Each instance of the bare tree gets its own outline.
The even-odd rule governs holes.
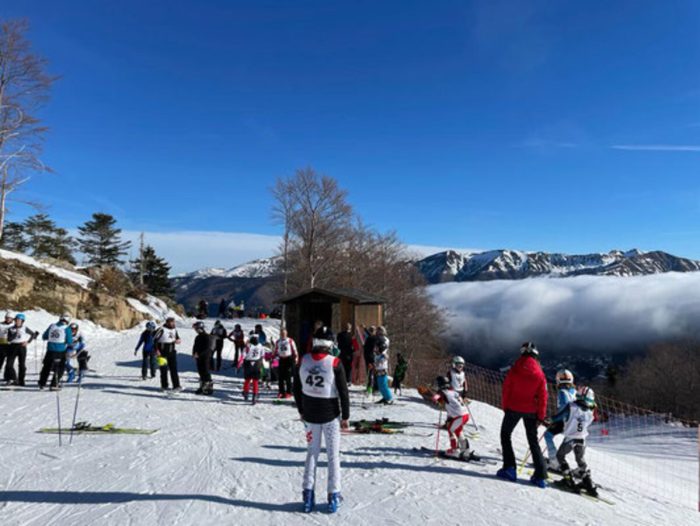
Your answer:
[[[291,234],[290,230],[291,220],[294,209],[294,204],[290,187],[290,182],[282,179],[277,179],[274,186],[271,190],[275,203],[272,209],[272,218],[275,223],[283,226],[283,235],[281,249],[283,261],[282,265],[283,275],[283,295],[286,296],[289,291],[289,267],[290,245],[290,238]],[[283,304],[282,308],[281,323],[281,329],[284,328],[285,323],[286,305]]]
[[[0,240],[4,227],[8,198],[19,187],[28,181],[33,172],[48,171],[48,167],[40,160],[44,136],[47,129],[33,113],[47,100],[51,85],[57,79],[46,73],[46,60],[32,52],[31,44],[25,35],[28,29],[28,23],[23,20],[0,21]]]

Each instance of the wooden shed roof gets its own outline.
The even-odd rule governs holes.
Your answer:
[[[385,299],[365,292],[357,289],[343,288],[324,288],[314,287],[297,292],[278,299],[275,303],[280,303],[284,304],[291,303],[304,297],[311,294],[319,294],[328,296],[340,300],[344,298],[349,300],[354,303],[359,304],[382,304],[386,303]]]

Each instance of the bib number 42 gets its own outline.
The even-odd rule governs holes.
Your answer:
[[[324,380],[323,376],[317,375],[316,376],[312,375],[308,375],[305,381],[306,384],[312,387],[323,388],[324,386]]]

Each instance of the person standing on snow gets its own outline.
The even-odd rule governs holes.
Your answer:
[[[308,445],[302,490],[303,511],[307,513],[313,511],[315,504],[315,488],[316,470],[323,438],[325,442],[328,461],[328,512],[336,513],[341,501],[340,436],[341,429],[347,429],[349,425],[350,411],[349,395],[344,370],[340,359],[328,354],[334,342],[328,340],[314,339],[311,352],[304,355],[294,378],[294,398],[301,417],[305,424]]]
[[[156,324],[152,321],[147,321],[145,330],[141,334],[133,355],[136,356],[140,347],[143,346],[142,353],[142,365],[141,369],[142,375],[142,380],[146,380],[147,378],[148,369],[150,368],[150,378],[155,378],[156,361],[155,340]]]
[[[73,339],[72,332],[69,326],[72,317],[66,313],[61,316],[58,322],[51,325],[47,328],[42,337],[43,340],[48,342],[38,383],[40,389],[44,389],[50,372],[54,372],[51,384],[51,390],[60,389],[60,381],[64,371],[66,358],[66,351],[68,346],[72,344]]]
[[[207,334],[204,322],[198,321],[193,324],[193,328],[197,334],[194,341],[192,354],[196,362],[198,372],[200,379],[200,386],[195,393],[209,395],[213,393],[213,383],[209,367],[212,356],[212,345],[211,341],[215,338],[212,334]]]
[[[465,362],[463,358],[459,356],[455,356],[452,361],[452,365],[447,375],[453,389],[459,393],[462,398],[466,398],[467,386],[465,372],[464,373]]]
[[[220,320],[216,320],[210,334],[213,346],[210,361],[210,369],[217,372],[221,370],[222,362],[222,356],[224,341],[227,336],[227,331]]]
[[[555,435],[562,433],[564,426],[564,420],[557,417],[568,408],[568,405],[576,400],[576,389],[574,383],[574,374],[570,371],[565,369],[557,372],[556,376],[557,396],[557,416],[550,421],[544,436],[548,452],[547,468],[556,470],[560,468],[557,459],[557,449],[553,439]]]
[[[262,369],[262,363],[266,348],[258,342],[258,337],[255,333],[251,332],[249,336],[249,344],[245,350],[241,358],[243,362],[244,372],[244,377],[243,398],[247,401],[252,386],[252,404],[255,405],[259,394],[259,385]]]
[[[70,324],[71,332],[73,337],[73,341],[67,349],[66,369],[68,373],[67,383],[72,383],[75,378],[75,370],[70,361],[74,357],[78,364],[78,370],[79,382],[81,382],[88,369],[88,363],[89,357],[85,340],[80,332],[78,324],[74,322]]]
[[[7,336],[8,331],[14,324],[14,317],[11,312],[7,311],[4,318],[4,322],[0,323],[0,374],[2,372],[7,359],[9,364],[9,346]],[[6,382],[8,379],[8,369],[6,366],[3,378]]]
[[[450,443],[450,447],[444,454],[449,457],[466,461],[479,459],[470,448],[469,441],[464,435],[463,430],[469,419],[468,410],[459,392],[455,390],[449,379],[445,377],[437,377],[436,382],[438,392],[433,398],[436,403],[444,406],[447,413],[447,419],[445,425],[449,435]]]
[[[374,365],[374,352],[377,339],[375,326],[370,326],[366,331],[363,347],[364,359],[366,368],[367,390],[370,395],[374,387],[375,382]]]
[[[340,351],[340,355],[341,361],[345,370],[346,379],[349,383],[352,377],[353,347],[353,327],[351,323],[347,323],[345,330],[337,334],[337,345]]]
[[[246,344],[245,341],[245,334],[242,329],[240,324],[235,324],[233,331],[227,336],[229,340],[233,341],[235,350],[234,358],[232,367],[236,369],[237,373],[239,367],[238,365],[240,357],[245,349]]]
[[[386,405],[393,404],[393,397],[389,386],[388,377],[389,365],[388,361],[389,341],[386,336],[382,335],[377,337],[375,346],[374,365],[374,373],[379,391],[382,397],[377,403]]]
[[[280,330],[280,336],[275,345],[273,358],[279,358],[278,377],[278,383],[279,387],[278,398],[291,398],[292,394],[292,379],[294,368],[298,361],[298,352],[294,340],[288,337],[288,333],[286,329]]]
[[[26,360],[27,346],[38,337],[39,333],[31,330],[24,325],[25,321],[25,315],[20,313],[15,316],[15,323],[8,331],[7,335],[9,346],[9,356],[7,366],[9,370],[8,378],[10,383],[19,386],[25,386],[26,364]],[[14,369],[14,360],[16,357],[18,361],[18,375]]]
[[[180,384],[177,366],[177,356],[176,345],[182,343],[175,325],[175,321],[174,317],[168,317],[164,325],[156,331],[154,338],[156,345],[156,350],[157,356],[164,358],[168,365],[160,368],[161,376],[161,390],[165,391],[168,390],[168,371],[169,371],[173,386],[173,391],[182,391]]]
[[[546,488],[546,476],[544,459],[538,443],[538,426],[545,420],[548,397],[546,379],[539,362],[539,351],[533,343],[527,342],[521,346],[521,356],[510,369],[504,381],[502,391],[502,406],[504,413],[500,434],[503,457],[503,467],[497,472],[497,476],[512,481],[517,480],[515,455],[512,444],[512,433],[518,422],[522,419],[524,423],[527,438],[535,469],[529,482],[541,488]]]

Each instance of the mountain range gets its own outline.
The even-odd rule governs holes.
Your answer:
[[[609,252],[573,255],[559,253],[531,252],[504,249],[479,252],[464,252],[449,250],[436,253],[414,262],[429,284],[454,282],[501,280],[515,280],[539,277],[558,278],[588,275],[625,277],[672,272],[685,272],[700,271],[700,261],[675,256],[662,251],[651,251],[645,252],[635,249],[627,251],[614,250]],[[280,255],[249,262],[229,269],[215,268],[204,269],[172,278],[177,301],[191,309],[202,297],[212,303],[224,298],[228,300],[245,301],[248,307],[270,310],[276,293],[275,283],[278,276],[281,262]]]

